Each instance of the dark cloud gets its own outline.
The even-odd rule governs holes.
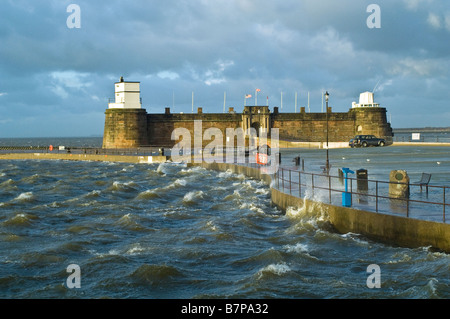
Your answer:
[[[144,105],[149,112],[163,112],[166,106],[173,107],[174,112],[191,112],[191,96],[194,91],[195,107],[202,106],[206,112],[222,112],[224,92],[227,96],[227,107],[242,108],[245,94],[254,94],[256,87],[262,90],[257,102],[265,104],[268,96],[270,106],[280,106],[283,91],[283,111],[294,111],[294,95],[298,93],[298,106],[306,106],[309,91],[311,111],[320,112],[322,108],[322,91],[330,91],[330,101],[335,111],[347,111],[363,91],[374,89],[378,102],[387,107],[396,127],[425,126],[446,126],[450,121],[447,100],[442,93],[449,85],[449,63],[450,12],[443,1],[429,0],[376,1],[381,9],[381,29],[369,29],[365,23],[369,15],[365,8],[374,1],[246,0],[107,1],[52,1],[40,2],[21,0],[3,2],[0,14],[0,90],[0,136],[75,135],[102,134],[104,112],[109,98],[113,96],[113,83],[122,75],[129,80],[141,81],[141,89]],[[81,29],[69,29],[66,24],[68,4],[77,2],[81,9]]]

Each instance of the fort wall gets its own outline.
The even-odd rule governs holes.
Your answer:
[[[379,107],[367,107],[353,108],[346,112],[332,112],[332,108],[328,108],[328,113],[306,113],[303,107],[299,113],[279,113],[277,106],[272,113],[265,107],[245,107],[243,113],[236,113],[232,109],[227,113],[203,113],[200,107],[197,113],[185,114],[172,114],[167,107],[164,114],[147,114],[144,109],[108,109],[105,113],[105,126],[103,148],[121,148],[147,146],[171,147],[182,140],[171,140],[172,132],[178,128],[184,128],[188,130],[191,136],[191,146],[195,145],[193,140],[201,137],[195,135],[194,125],[195,121],[201,121],[202,129],[202,137],[208,128],[218,128],[222,133],[223,139],[222,143],[226,146],[226,129],[247,128],[251,127],[269,131],[274,128],[279,129],[279,139],[284,141],[305,142],[325,142],[328,128],[328,142],[347,142],[356,135],[373,135],[386,139],[387,144],[391,144],[393,135],[391,127],[386,118],[386,109]],[[202,138],[202,148],[208,145],[213,139]]]
[[[105,121],[103,141],[103,148],[130,148],[143,146],[149,144],[148,139],[147,114],[146,109],[118,109],[112,108],[105,111]]]

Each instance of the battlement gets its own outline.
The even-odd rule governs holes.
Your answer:
[[[362,134],[373,135],[385,139],[388,144],[392,143],[393,131],[386,117],[386,109],[373,103],[371,107],[353,107],[347,112],[333,112],[331,107],[328,107],[327,112],[313,113],[307,113],[303,106],[298,113],[281,113],[276,106],[272,112],[268,106],[244,106],[241,114],[236,112],[234,107],[230,107],[228,113],[204,113],[202,108],[198,108],[197,113],[171,113],[170,108],[166,108],[164,113],[158,114],[147,114],[146,110],[141,108],[141,104],[137,103],[139,95],[132,95],[133,84],[140,82],[119,82],[115,92],[124,93],[125,101],[124,107],[110,107],[105,111],[105,125],[103,143],[103,148],[121,148],[147,146],[154,146],[171,147],[179,142],[171,139],[173,131],[178,128],[186,128],[194,137],[194,121],[202,121],[202,133],[209,128],[218,128],[226,137],[226,129],[242,128],[245,132],[252,127],[258,135],[266,132],[270,137],[270,129],[278,128],[280,140],[300,142],[324,142],[328,134],[328,142],[347,142],[356,135]],[[361,102],[373,102],[373,93],[362,98]],[[133,103],[128,104],[128,96]],[[205,145],[212,141],[202,141]],[[120,83],[129,83],[130,87],[126,85]],[[138,90],[133,92],[139,94]]]

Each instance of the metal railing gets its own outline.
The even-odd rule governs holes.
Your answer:
[[[306,196],[317,198],[321,201],[336,205],[342,205],[340,194],[345,193],[350,193],[352,200],[351,206],[358,209],[391,214],[400,214],[406,217],[446,222],[446,207],[450,205],[449,200],[445,197],[450,194],[450,187],[432,185],[424,186],[414,183],[402,183],[374,180],[353,178],[347,177],[348,189],[344,188],[344,178],[341,176],[334,176],[322,174],[306,172],[290,168],[280,167],[277,172],[273,177],[275,182],[275,187],[282,192],[302,198]],[[409,196],[405,196],[400,198],[392,196],[389,191],[389,184],[402,185],[408,188]],[[354,188],[354,183],[358,184],[356,190]],[[426,191],[421,187],[429,187]],[[320,192],[320,196],[316,196],[316,192]]]

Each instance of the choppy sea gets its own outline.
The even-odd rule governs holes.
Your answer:
[[[15,160],[0,162],[0,298],[236,298],[450,298],[450,255],[422,247],[413,249],[381,244],[354,233],[338,234],[328,228],[318,204],[316,214],[306,214],[300,209],[291,209],[284,213],[271,205],[269,187],[262,182],[229,172],[219,172],[178,164],[129,164],[125,163]],[[368,266],[374,264],[380,267],[380,288],[368,288]],[[80,288],[69,288],[67,266],[77,264],[80,270]],[[345,155],[358,163],[356,149],[333,154],[336,165]],[[318,150],[308,150],[303,154],[310,164],[323,153]],[[389,154],[398,154],[398,148],[384,148],[384,158]],[[98,146],[90,141],[80,141],[86,146]],[[372,148],[372,160],[379,150]],[[362,164],[368,157],[360,154]],[[289,151],[286,158],[295,154]]]

